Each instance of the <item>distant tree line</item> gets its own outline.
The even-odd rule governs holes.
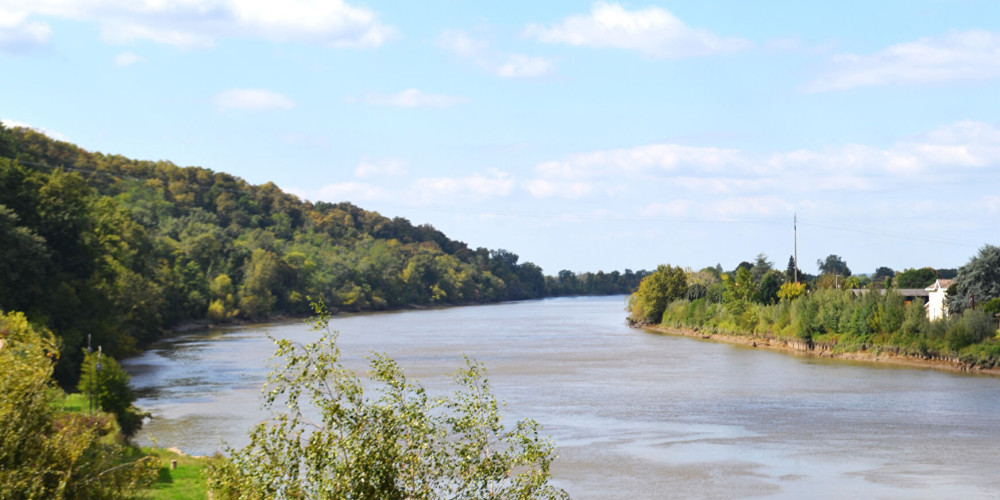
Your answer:
[[[631,294],[646,272],[576,273],[567,270],[548,278],[538,266],[507,250],[473,249],[428,225],[415,225],[403,218],[388,218],[348,203],[307,202],[280,190],[272,183],[256,186],[234,176],[196,167],[179,167],[167,161],[139,161],[116,155],[92,153],[25,128],[7,129],[0,125],[0,292],[0,311],[23,311],[32,322],[49,327],[60,340],[63,352],[55,377],[67,388],[75,384],[87,335],[114,357],[123,358],[160,337],[162,329],[188,321],[208,320],[218,322],[308,315],[310,299],[328,304],[333,311],[371,311],[417,306],[482,303],[568,295]]]
[[[1000,312],[1000,247],[987,245],[964,266],[958,269],[907,269],[898,273],[882,266],[871,276],[854,276],[841,256],[832,255],[818,261],[819,277],[798,272],[792,257],[785,272],[776,271],[763,253],[752,262],[741,262],[733,271],[723,272],[720,265],[696,271],[663,265],[642,281],[636,293],[631,296],[629,321],[636,324],[657,324],[703,331],[793,339],[835,350],[850,351],[874,349],[927,357],[935,356],[957,358],[969,365],[984,367],[1000,367],[1000,344],[996,314]],[[922,298],[909,301],[900,289],[926,288],[938,279],[953,279],[947,299],[950,317],[933,321],[928,319]]]

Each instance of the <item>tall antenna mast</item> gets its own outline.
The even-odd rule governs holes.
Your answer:
[[[793,268],[794,280],[796,284],[798,283],[797,268],[797,261],[798,263],[797,254],[797,213],[793,215],[793,226],[794,248],[794,263]]]

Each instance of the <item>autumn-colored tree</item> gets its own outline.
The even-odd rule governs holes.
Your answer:
[[[806,294],[806,287],[805,283],[798,283],[790,282],[782,284],[777,294],[779,299],[782,301],[791,301]]]

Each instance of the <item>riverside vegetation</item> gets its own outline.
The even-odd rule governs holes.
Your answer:
[[[80,384],[84,388],[81,393],[67,394],[56,385],[52,376],[55,361],[60,357],[57,339],[48,329],[30,324],[22,313],[0,313],[0,462],[0,500],[9,500],[172,498],[206,499],[207,485],[199,471],[213,459],[179,456],[166,450],[137,448],[127,440],[136,430],[143,414],[131,404],[134,400],[129,384],[129,377],[113,359],[103,355],[97,370],[98,353],[88,354]],[[170,470],[169,463],[174,460],[181,462],[178,470]]]
[[[859,284],[859,279],[844,279],[844,288],[838,290],[833,274],[807,278],[809,282],[793,282],[794,259],[790,261],[788,274],[774,270],[764,255],[758,256],[756,264],[745,263],[732,272],[723,274],[718,268],[708,268],[695,272],[664,264],[643,280],[629,303],[629,321],[634,324],[686,330],[707,336],[723,334],[780,341],[804,346],[809,351],[821,350],[835,354],[862,352],[947,360],[965,369],[997,369],[1000,365],[1000,343],[995,315],[1000,311],[1000,247],[987,245],[964,266],[957,270],[947,301],[951,314],[943,319],[929,321],[921,298],[908,302],[893,284],[891,273],[881,281],[870,281],[862,293],[856,293],[850,288]],[[926,278],[932,282],[936,275],[932,268]],[[915,281],[921,289],[931,283]],[[836,255],[827,261],[842,261]]]
[[[538,423],[525,418],[510,429],[501,422],[500,404],[493,395],[483,365],[469,359],[455,377],[460,389],[451,397],[429,397],[421,386],[406,378],[400,367],[385,355],[373,355],[369,380],[364,382],[340,364],[340,352],[324,311],[315,325],[323,333],[318,341],[302,346],[278,339],[275,357],[285,363],[268,377],[264,405],[279,412],[250,431],[250,444],[242,449],[229,449],[229,458],[195,459],[160,450],[141,449],[129,444],[111,405],[110,412],[100,401],[117,397],[115,391],[96,391],[98,406],[106,411],[95,410],[79,395],[67,396],[54,384],[53,367],[59,353],[54,336],[44,328],[32,326],[22,313],[0,314],[0,425],[0,499],[66,499],[203,498],[210,491],[220,498],[567,498],[566,492],[549,485],[551,462],[555,459],[553,442],[540,436]],[[86,380],[121,368],[111,364],[82,378]],[[105,381],[110,387],[129,382],[124,374]],[[164,459],[181,462],[176,472],[160,464]]]

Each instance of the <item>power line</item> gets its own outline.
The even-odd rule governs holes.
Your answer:
[[[878,236],[897,239],[934,243],[957,246],[976,246],[977,244],[966,241],[917,235],[910,233],[903,233],[895,231],[889,231],[882,229],[876,229],[845,225],[829,222],[817,221],[815,222],[803,222],[804,225],[829,229],[845,232]]]

